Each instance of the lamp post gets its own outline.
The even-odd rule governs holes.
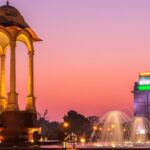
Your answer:
[[[69,123],[65,121],[66,122],[63,122],[62,126],[64,131],[64,135],[63,144],[63,148],[67,148],[67,143],[68,135],[67,131],[69,127]]]
[[[66,130],[69,126],[69,123],[68,122],[64,122],[63,125],[63,126]]]

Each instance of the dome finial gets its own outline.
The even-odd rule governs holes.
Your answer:
[[[9,1],[7,0],[6,5],[9,6]]]

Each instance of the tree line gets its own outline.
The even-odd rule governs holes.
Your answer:
[[[46,118],[47,113],[48,115],[48,111],[46,110],[43,115],[42,115],[38,113],[38,122],[37,120],[38,126],[42,127],[41,128],[41,135],[43,139],[45,138],[49,140],[63,140],[67,135],[72,133],[76,135],[78,136],[76,137],[84,137],[88,140],[90,137],[93,131],[93,126],[97,124],[99,120],[99,117],[95,116],[92,116],[86,117],[83,115],[74,110],[71,110],[66,113],[63,118],[63,122],[61,122],[55,121],[51,122],[47,119]]]

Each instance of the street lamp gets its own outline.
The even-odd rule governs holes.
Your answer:
[[[97,126],[93,126],[93,130],[96,131],[98,129]]]
[[[87,140],[83,137],[80,138],[80,143],[84,144],[86,141]]]
[[[65,121],[64,121],[62,125],[64,132],[63,146],[63,148],[67,148],[67,141],[69,136],[67,132],[69,125],[69,123]]]
[[[64,122],[63,125],[64,128],[68,128],[69,127],[69,123],[68,122]]]

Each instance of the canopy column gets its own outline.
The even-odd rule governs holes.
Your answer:
[[[6,76],[5,71],[5,56],[3,53],[1,56],[0,54],[1,63],[1,67],[0,82],[0,110],[3,111],[5,110],[7,105],[6,92],[6,87],[5,83],[6,85],[5,81],[6,77],[4,76]]]
[[[15,51],[16,47],[16,42],[14,41],[12,41],[10,45],[10,53],[11,51],[10,58],[10,92],[8,94],[8,103],[7,110],[8,110],[12,111],[17,110],[19,109],[18,104],[18,94],[16,92],[16,49]]]
[[[34,91],[34,50],[30,51],[28,52],[29,60],[28,68],[29,66],[28,71],[28,93],[26,106],[26,110],[36,112],[35,100]]]

